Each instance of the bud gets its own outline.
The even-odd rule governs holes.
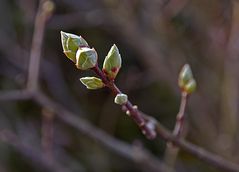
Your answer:
[[[181,70],[179,74],[178,83],[180,88],[184,91],[189,94],[195,91],[196,87],[196,81],[194,79],[190,66],[187,64],[185,64]]]
[[[79,36],[72,34],[61,31],[61,39],[62,43],[63,51],[67,57],[75,63],[76,63],[76,53],[79,47],[88,47],[88,43],[80,36]]]
[[[191,69],[189,65],[187,64],[185,64],[181,70],[179,74],[179,80],[178,78],[179,86],[182,87],[189,82],[189,80],[193,79],[193,77]]]
[[[55,6],[54,2],[50,0],[47,0],[43,3],[42,7],[44,11],[50,13],[54,10]]]
[[[115,103],[121,105],[126,104],[128,100],[128,96],[126,94],[120,93],[121,94],[117,94],[114,100]]]
[[[84,48],[80,48],[77,50],[76,57],[76,65],[78,69],[85,70],[92,68],[96,66],[98,57],[97,58],[97,53],[93,47],[93,49],[86,47],[82,47]]]
[[[193,79],[191,80],[185,85],[184,90],[186,92],[189,94],[195,91],[196,89],[196,81]]]
[[[122,64],[121,55],[120,56],[119,51],[116,45],[114,44],[111,48],[106,57],[103,64],[103,71],[109,79],[114,80],[118,73],[120,68],[121,68],[121,62]]]
[[[82,83],[83,84],[88,88],[86,89],[96,89],[103,88],[105,86],[101,79],[94,77],[82,77],[84,78],[80,78],[80,80]]]

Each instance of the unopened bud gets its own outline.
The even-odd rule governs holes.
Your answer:
[[[186,92],[189,94],[195,91],[196,89],[196,81],[193,79],[191,80],[185,85],[184,90]]]
[[[115,103],[121,105],[126,104],[128,100],[128,96],[126,94],[120,93],[121,94],[117,94],[114,100]]]
[[[127,110],[126,113],[126,115],[130,116],[131,115],[129,110]]]
[[[104,84],[101,79],[94,77],[82,77],[84,78],[80,78],[80,80],[82,83],[83,84],[88,88],[86,89],[96,89],[103,88],[104,86]]]
[[[79,36],[72,34],[61,31],[61,41],[62,43],[63,51],[67,57],[75,63],[76,63],[76,53],[79,47],[88,47],[88,43],[80,36]]]
[[[103,64],[103,71],[109,79],[114,80],[118,73],[120,68],[121,68],[121,62],[122,64],[121,55],[120,56],[119,51],[116,45],[114,44],[111,48],[106,57]]]
[[[184,91],[189,94],[193,92],[194,90],[195,92],[196,86],[196,82],[193,76],[190,66],[187,64],[185,64],[181,70],[179,74],[178,83],[180,88]]]
[[[76,65],[78,69],[85,70],[95,67],[97,63],[98,55],[97,57],[97,52],[93,49],[86,47],[82,47],[84,48],[80,48],[77,50],[76,57]]]

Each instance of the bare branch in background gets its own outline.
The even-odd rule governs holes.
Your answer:
[[[41,169],[56,172],[67,172],[67,170],[59,164],[58,165],[55,161],[51,161],[39,151],[36,150],[32,147],[21,142],[21,141],[14,133],[4,130],[6,131],[0,131],[0,140],[10,146],[14,148],[14,150],[18,152],[25,157],[34,163],[36,169]]]
[[[54,4],[50,1],[46,0],[41,0],[40,3],[39,9],[36,15],[34,30],[33,35],[32,45],[30,55],[29,67],[28,76],[28,81],[27,86],[29,90],[34,90],[38,88],[39,72],[40,64],[41,52],[43,40],[44,36],[45,26],[47,20],[51,14],[54,8]]]

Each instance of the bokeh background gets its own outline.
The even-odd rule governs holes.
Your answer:
[[[72,112],[78,117],[85,119],[92,125],[108,134],[112,137],[138,149],[146,149],[163,162],[166,143],[162,140],[148,141],[141,133],[135,123],[122,112],[119,106],[113,103],[114,96],[106,89],[94,91],[87,90],[79,81],[79,77],[95,75],[91,72],[83,72],[76,69],[73,63],[64,56],[61,45],[60,34],[61,30],[83,36],[91,46],[97,50],[101,67],[103,61],[111,46],[115,43],[120,50],[123,62],[121,70],[117,78],[116,83],[142,111],[154,117],[168,128],[173,129],[180,102],[180,90],[177,85],[178,74],[183,64],[189,63],[191,67],[198,85],[197,91],[190,96],[186,110],[185,138],[191,142],[239,164],[238,115],[239,101],[238,97],[239,65],[239,2],[235,0],[91,0],[54,0],[54,11],[47,21],[42,48],[39,82],[39,87],[50,99]],[[0,104],[0,172],[27,172],[50,171],[27,156],[28,152],[42,157],[45,151],[52,161],[64,167],[67,171],[78,172],[105,172],[136,171],[152,171],[141,165],[134,162],[111,150],[86,134],[79,131],[58,118],[49,107],[44,107],[32,100],[16,100],[12,101],[1,99]],[[29,59],[31,48],[35,19],[39,4],[38,0],[0,0],[0,95],[12,90],[21,90],[25,88],[27,83]],[[208,172],[220,171],[181,150],[176,162],[175,171]],[[5,135],[10,135],[10,139],[5,139]],[[47,144],[43,144],[45,136]]]

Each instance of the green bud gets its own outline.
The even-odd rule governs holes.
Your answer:
[[[116,45],[114,44],[111,48],[106,57],[103,64],[103,71],[109,79],[114,80],[118,73],[120,68],[121,68],[121,62],[122,64],[121,55],[120,56],[119,51]]]
[[[180,87],[182,88],[183,87],[192,79],[193,79],[193,77],[191,69],[189,65],[187,64],[185,64],[181,70],[179,74],[178,82]]]
[[[88,47],[88,43],[80,36],[79,36],[72,34],[61,31],[61,39],[62,43],[63,51],[67,57],[75,63],[76,61],[76,53],[79,47]]]
[[[85,70],[95,67],[97,63],[98,55],[97,57],[97,52],[93,49],[86,47],[82,47],[84,48],[80,48],[77,50],[76,57],[76,65],[78,69]]]
[[[189,94],[195,91],[196,87],[196,82],[193,76],[190,66],[187,64],[185,64],[181,70],[179,74],[178,83],[180,88],[185,92]]]
[[[121,94],[117,94],[114,100],[115,103],[121,105],[125,104],[125,102],[126,104],[128,100],[128,96],[126,94],[120,93]]]
[[[196,81],[193,79],[189,81],[185,86],[183,90],[187,93],[189,94],[195,91],[196,89]]]
[[[96,89],[103,88],[105,86],[101,79],[94,77],[82,77],[84,78],[80,78],[80,80],[82,83],[83,84],[88,88],[86,89]]]

